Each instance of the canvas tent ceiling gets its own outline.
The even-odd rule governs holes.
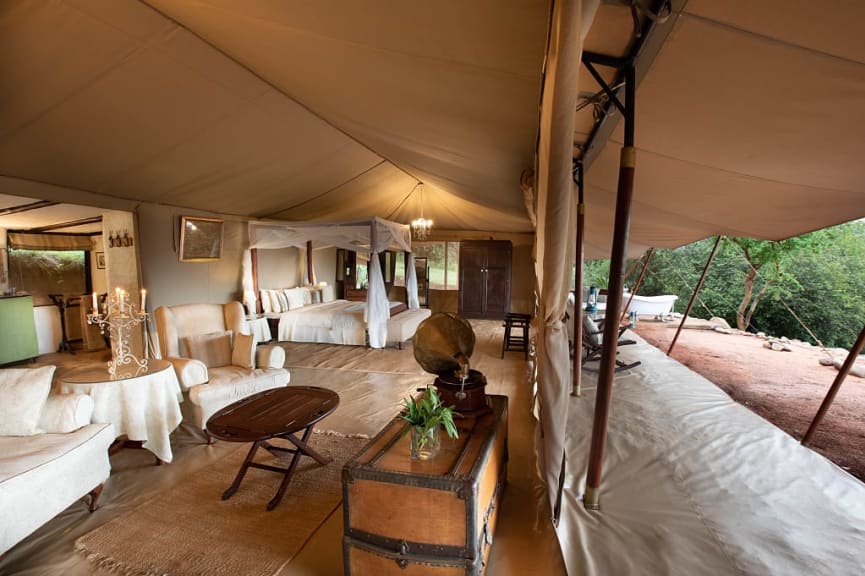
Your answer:
[[[420,214],[420,195],[410,193],[419,179],[425,182],[424,212],[442,230],[531,231],[519,183],[521,173],[534,164],[545,46],[549,29],[550,1],[416,3],[383,0],[370,4],[345,0],[325,3],[207,0],[192,3],[163,0],[61,0],[54,3],[7,1],[0,6],[0,67],[5,81],[0,106],[0,193],[123,209],[143,201],[244,216],[297,220],[351,220],[378,216],[406,223]],[[719,233],[778,239],[865,215],[865,164],[859,158],[865,147],[865,120],[859,109],[865,98],[865,52],[857,26],[865,20],[865,4],[848,0],[814,3],[676,0],[659,50],[641,56],[636,122],[637,168],[629,252],[636,254],[648,246],[676,246]],[[597,144],[587,174],[587,256],[600,258],[609,254],[621,126]],[[600,1],[585,41],[585,50],[620,56],[626,54],[634,32],[628,1]],[[583,143],[593,124],[592,106],[577,113],[574,142]],[[581,69],[580,91],[598,92],[596,81]]]

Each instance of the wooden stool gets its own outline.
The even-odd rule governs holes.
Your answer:
[[[528,359],[529,341],[529,325],[531,318],[529,314],[508,313],[505,318],[505,332],[503,341],[501,357],[504,358],[505,351],[523,351],[526,359]],[[521,329],[521,334],[516,333],[515,329]]]

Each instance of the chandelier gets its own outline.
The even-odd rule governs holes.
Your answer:
[[[419,218],[413,220],[410,225],[415,239],[420,240],[425,240],[430,234],[433,223],[433,221],[429,219],[425,219],[423,215],[423,190],[424,186],[422,182],[417,185],[420,191],[420,202],[421,206]]]

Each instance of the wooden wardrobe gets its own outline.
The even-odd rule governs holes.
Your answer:
[[[459,272],[460,279],[459,292],[459,314],[467,318],[486,318],[497,319],[504,318],[509,310],[510,300],[512,249],[512,242],[495,240],[481,241],[460,241]]]

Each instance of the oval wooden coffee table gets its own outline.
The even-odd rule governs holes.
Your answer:
[[[304,386],[290,386],[263,391],[226,406],[207,420],[207,431],[213,436],[224,441],[253,443],[233,483],[222,495],[223,500],[230,498],[238,489],[249,467],[277,472],[284,475],[276,494],[267,505],[267,511],[273,510],[280,502],[287,488],[301,455],[308,455],[324,466],[332,461],[318,453],[307,444],[313,425],[333,412],[339,404],[339,396],[334,392],[325,388]],[[294,454],[288,468],[283,468],[254,462],[253,458],[260,446],[275,455],[290,453]],[[293,444],[294,448],[275,446],[267,441],[275,438],[282,438]],[[302,435],[299,439],[295,434],[302,430]]]

